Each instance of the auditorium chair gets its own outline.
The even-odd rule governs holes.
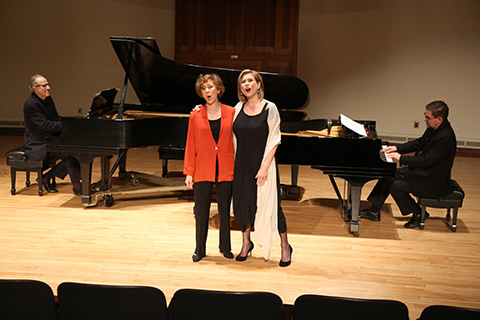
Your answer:
[[[275,294],[266,292],[245,292],[223,291],[192,289],[179,289],[174,294],[169,305],[169,312],[172,320],[196,320],[200,319],[219,320],[241,320],[245,319],[254,320],[283,320],[283,303],[280,297]]]
[[[40,281],[32,280],[8,280],[2,279],[0,282],[0,319],[5,320],[58,320],[57,305],[52,290],[47,284]]]
[[[78,320],[82,319],[95,320],[167,320],[167,309],[165,297],[162,291],[156,288],[147,286],[132,286],[110,285],[90,284],[82,283],[64,282],[59,285],[57,291],[59,306],[59,311],[61,320]]]
[[[425,221],[426,211],[426,207],[443,208],[447,209],[446,221],[450,221],[452,217],[452,222],[450,228],[452,232],[456,232],[457,228],[457,221],[458,209],[462,207],[463,201],[465,194],[461,187],[454,179],[450,181],[453,190],[450,194],[438,199],[432,198],[428,198],[418,197],[418,203],[421,208],[421,217],[420,224],[419,228],[423,230],[425,226]],[[453,208],[453,218],[450,214]]]
[[[425,308],[422,312],[419,320],[469,320],[476,320],[480,319],[480,309],[475,309],[459,307],[451,306],[437,305],[433,305]]]
[[[333,320],[386,320],[409,320],[409,314],[407,306],[403,303],[398,301],[390,300],[357,299],[351,298],[316,295],[311,295],[307,294],[298,297],[295,301],[294,305],[293,320],[307,320],[316,319],[320,320],[324,319]]]

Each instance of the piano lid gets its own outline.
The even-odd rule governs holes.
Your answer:
[[[237,79],[241,70],[199,66],[190,64],[177,63],[162,56],[154,38],[143,38],[111,36],[110,41],[126,73],[127,77],[135,91],[141,104],[183,106],[187,105],[189,109],[194,105],[205,102],[196,94],[195,83],[199,74],[216,73],[223,79],[226,90],[221,99],[223,103],[233,106],[238,102],[237,89]],[[265,98],[275,103],[279,109],[299,109],[307,103],[309,91],[308,87],[301,79],[291,76],[270,73],[260,72],[264,80],[265,90]]]

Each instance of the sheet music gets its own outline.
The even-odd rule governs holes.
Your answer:
[[[349,129],[364,137],[367,137],[367,133],[363,125],[353,120],[342,114],[340,114],[340,118],[341,124],[348,128]]]

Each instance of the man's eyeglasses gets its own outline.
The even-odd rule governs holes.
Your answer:
[[[37,87],[41,87],[46,88],[47,86],[51,87],[51,83],[45,83],[47,84],[37,85],[35,86]]]
[[[430,117],[425,114],[424,113],[424,118],[428,120],[431,120],[437,118],[435,117]]]

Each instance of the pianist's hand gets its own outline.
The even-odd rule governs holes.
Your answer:
[[[194,184],[193,180],[193,176],[187,175],[185,181],[186,186],[191,189],[193,188],[193,184]]]
[[[397,147],[395,146],[388,146],[381,150],[381,152],[390,153],[395,152],[397,151]]]
[[[395,160],[399,161],[401,156],[399,153],[395,152],[390,152],[392,153],[386,153],[386,157],[389,158],[395,159]]]

